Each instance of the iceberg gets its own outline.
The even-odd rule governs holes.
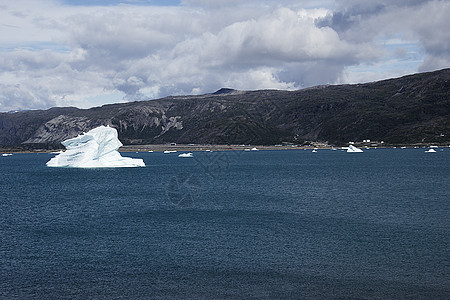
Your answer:
[[[136,167],[145,167],[145,163],[142,159],[138,159],[126,157],[122,157],[118,150],[122,144],[119,140],[117,130],[108,126],[100,126],[74,138],[63,141],[62,143],[67,150],[59,154],[46,163],[47,166],[52,167],[96,168]]]
[[[364,151],[352,145],[349,145],[348,149],[347,147],[347,152],[352,153],[360,153]]]
[[[174,150],[165,150],[163,153],[166,154],[175,153],[178,151]]]
[[[183,154],[179,154],[178,157],[183,158],[191,158],[193,157],[193,153],[181,153]]]

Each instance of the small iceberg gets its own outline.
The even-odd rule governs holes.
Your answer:
[[[364,151],[352,145],[349,145],[348,149],[347,147],[347,152],[350,153],[360,153]]]
[[[436,151],[432,148],[431,148],[427,151],[424,152],[426,153],[436,153]]]
[[[191,158],[193,157],[193,153],[182,153],[178,155],[178,157],[185,158]]]
[[[145,167],[145,163],[142,159],[138,159],[126,157],[122,157],[118,151],[119,147],[123,145],[119,140],[117,130],[110,127],[100,126],[74,138],[63,141],[62,144],[66,147],[66,151],[59,154],[45,164],[50,167],[62,167],[85,168],[105,168],[128,167]]]

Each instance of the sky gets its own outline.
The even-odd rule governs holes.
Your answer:
[[[86,108],[107,104],[160,98],[171,95],[192,95],[210,93],[224,87],[240,90],[274,89],[293,90],[319,85],[330,84],[362,83],[396,77],[419,72],[433,71],[450,67],[450,0],[377,0],[371,1],[351,0],[172,0],[0,0],[0,112],[47,108],[58,106],[70,106]]]

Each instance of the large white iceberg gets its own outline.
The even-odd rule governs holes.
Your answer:
[[[109,168],[114,167],[145,167],[145,163],[142,159],[138,159],[126,157],[122,157],[118,151],[119,147],[123,145],[119,140],[117,130],[110,127],[100,126],[74,138],[63,141],[62,144],[66,147],[66,151],[59,154],[46,163],[48,167],[64,167],[87,168],[100,168],[104,167]]]

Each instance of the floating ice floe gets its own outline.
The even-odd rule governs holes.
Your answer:
[[[431,148],[427,151],[424,152],[428,153],[436,153],[436,151],[432,148]]]
[[[119,147],[123,145],[119,140],[117,130],[110,127],[100,126],[74,138],[63,141],[62,144],[66,147],[66,151],[57,155],[47,162],[47,166],[52,167],[96,168],[137,167],[145,167],[145,163],[142,159],[138,159],[126,157],[122,157],[118,151]]]
[[[352,145],[349,145],[348,149],[347,147],[347,152],[350,153],[360,153],[364,151]]]
[[[193,153],[182,153],[178,155],[178,157],[185,158],[191,158],[193,157]]]

